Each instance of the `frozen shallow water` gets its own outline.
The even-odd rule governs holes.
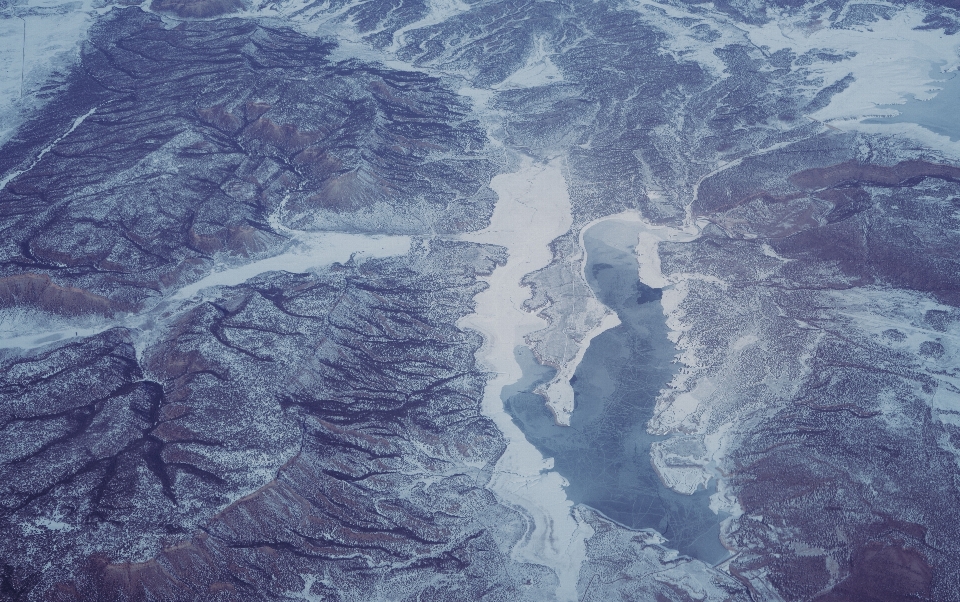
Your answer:
[[[956,112],[960,104],[960,71],[944,74],[935,69],[931,75],[934,79],[936,86],[942,88],[930,99],[920,99],[913,96],[906,103],[897,105],[886,105],[882,108],[892,108],[897,110],[898,114],[892,116],[865,120],[864,123],[877,124],[900,123],[914,123],[937,134],[949,137],[951,141],[960,141],[960,113]]]

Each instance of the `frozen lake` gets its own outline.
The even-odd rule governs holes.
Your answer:
[[[935,133],[949,137],[953,141],[960,140],[960,92],[960,73],[956,72],[945,74],[935,68],[931,76],[935,81],[936,86],[942,88],[934,97],[926,100],[910,99],[905,104],[891,105],[884,105],[883,108],[891,108],[899,111],[899,115],[865,120],[864,123],[878,124],[899,123],[915,123]]]
[[[611,220],[595,224],[584,235],[587,280],[602,302],[617,312],[622,324],[594,337],[571,381],[576,399],[570,427],[557,426],[542,397],[531,392],[537,384],[553,378],[553,369],[539,365],[528,347],[517,347],[516,356],[525,373],[522,379],[502,391],[505,407],[530,441],[555,462],[555,469],[568,480],[567,495],[573,502],[582,503],[631,528],[654,528],[667,538],[670,546],[712,564],[726,558],[729,552],[719,543],[719,518],[708,508],[712,488],[686,496],[664,487],[650,461],[650,445],[661,438],[648,434],[645,426],[652,415],[658,393],[674,377],[676,348],[667,336],[668,330],[660,301],[662,291],[641,284],[635,252],[640,223]]]

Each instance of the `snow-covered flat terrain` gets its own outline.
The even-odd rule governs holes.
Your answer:
[[[507,449],[496,465],[490,487],[505,502],[521,508],[531,521],[526,534],[513,550],[518,561],[542,564],[554,569],[560,581],[556,595],[558,600],[576,600],[577,575],[585,554],[585,541],[593,530],[580,520],[563,491],[564,479],[551,469],[553,465],[530,443],[504,410],[500,394],[503,387],[520,379],[522,372],[514,357],[513,350],[524,343],[524,336],[544,325],[541,319],[522,308],[530,290],[521,283],[524,276],[548,264],[551,258],[548,243],[571,227],[569,200],[558,160],[538,165],[525,157],[519,171],[495,177],[491,185],[499,198],[491,223],[484,231],[462,236],[466,240],[505,246],[509,255],[507,265],[497,269],[487,280],[489,288],[477,296],[475,313],[461,320],[458,326],[476,330],[484,336],[484,345],[478,353],[479,363],[493,374],[484,391],[482,410],[508,438]]]

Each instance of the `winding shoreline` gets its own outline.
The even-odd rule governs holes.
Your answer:
[[[556,600],[576,601],[580,568],[586,557],[586,541],[594,531],[583,519],[565,493],[566,480],[553,469],[552,459],[545,458],[526,438],[504,409],[501,394],[502,388],[520,379],[523,372],[514,355],[514,348],[523,344],[526,335],[546,326],[545,320],[522,307],[532,291],[521,282],[524,276],[549,264],[553,259],[548,243],[568,231],[572,224],[569,198],[558,158],[539,166],[526,156],[519,171],[494,177],[490,186],[499,196],[489,227],[479,232],[462,235],[463,240],[504,246],[508,249],[509,261],[485,279],[490,287],[476,296],[476,312],[460,320],[458,327],[476,330],[484,337],[484,344],[476,353],[477,362],[494,375],[483,390],[482,413],[493,421],[507,440],[506,450],[496,464],[488,487],[502,502],[522,510],[531,522],[524,537],[514,545],[511,555],[516,561],[540,564],[553,569],[559,581],[556,593]]]
[[[584,237],[586,231],[603,222],[613,220],[639,224],[640,228],[636,250],[638,265],[638,279],[645,285],[655,288],[662,288],[671,284],[664,277],[660,269],[660,263],[657,247],[661,241],[688,242],[698,238],[701,229],[692,223],[688,223],[682,229],[653,225],[643,219],[638,211],[630,210],[596,219],[579,228],[578,241],[581,252],[579,277],[585,282],[587,281],[585,272],[587,261]],[[547,397],[546,405],[552,413],[557,424],[561,426],[570,426],[570,415],[574,410],[574,393],[569,381],[575,372],[592,340],[604,332],[619,325],[620,321],[616,314],[607,308],[609,312],[595,327],[586,333],[574,358],[557,369],[557,373],[549,383],[537,391]],[[664,304],[664,314],[669,315],[670,309]]]

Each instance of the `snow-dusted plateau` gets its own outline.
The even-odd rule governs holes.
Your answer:
[[[785,601],[960,601],[960,4],[955,0],[714,0],[73,0],[0,0],[0,600],[19,601]]]

